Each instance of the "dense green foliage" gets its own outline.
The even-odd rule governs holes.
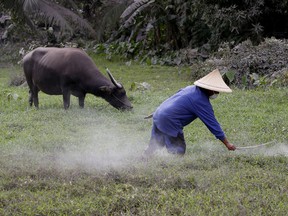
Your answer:
[[[268,88],[271,86],[288,86],[288,70],[287,66],[288,52],[288,45],[286,40],[278,40],[274,38],[266,39],[257,46],[253,46],[252,41],[245,41],[239,44],[235,47],[231,49],[228,44],[223,44],[217,53],[216,51],[210,58],[203,62],[199,61],[194,63],[193,67],[195,71],[204,71],[207,73],[215,68],[219,68],[225,74],[226,80],[228,83],[236,85],[240,88],[255,88],[259,87],[264,88]]]
[[[134,48],[134,54],[139,54],[144,51],[148,52],[152,50],[158,55],[162,55],[168,51],[173,51],[185,48],[198,48],[200,53],[204,55],[208,52],[217,50],[220,44],[224,42],[228,42],[235,45],[248,39],[257,44],[266,37],[287,38],[287,33],[288,27],[286,22],[288,18],[286,12],[287,2],[276,0],[271,1],[261,0],[249,0],[231,1],[223,0],[219,1],[209,0],[196,0],[192,1],[178,0],[137,0],[133,1],[125,0],[120,1],[94,0],[87,1],[75,0],[64,1],[44,0],[35,1],[31,0],[2,0],[0,4],[0,10],[11,11],[13,17],[15,21],[25,21],[31,26],[49,29],[49,27],[53,27],[57,34],[57,27],[71,31],[76,37],[87,38],[84,34],[79,34],[83,26],[89,29],[89,33],[94,31],[86,24],[82,18],[85,18],[93,27],[97,35],[94,39],[98,42],[108,41],[125,42],[131,44],[139,43],[138,50]],[[65,39],[58,36],[58,43]],[[23,27],[21,24],[17,27]]]
[[[128,7],[122,15],[123,21],[122,29],[124,30],[120,36],[120,40],[137,43],[141,43],[141,50],[145,49],[149,50],[153,49],[158,55],[162,55],[168,51],[186,48],[198,48],[200,53],[205,54],[218,49],[219,45],[224,42],[228,42],[235,45],[245,40],[250,39],[254,44],[258,44],[263,38],[274,36],[283,38],[287,37],[288,25],[284,22],[276,22],[272,20],[282,19],[287,20],[286,10],[287,6],[287,2],[279,1],[273,1],[272,5],[270,1],[259,0],[247,1],[248,0],[234,1],[225,1],[198,0],[194,1],[176,0],[161,1],[137,0]]]
[[[230,152],[218,141],[213,137],[203,123],[197,120],[184,129],[187,143],[187,154],[181,158],[169,156],[165,150],[147,162],[139,159],[149,140],[151,125],[151,121],[142,118],[153,111],[161,102],[180,88],[192,83],[191,69],[184,67],[144,66],[131,62],[123,63],[108,61],[98,56],[92,56],[102,72],[107,66],[119,81],[123,83],[134,106],[133,112],[121,112],[111,107],[104,100],[88,95],[85,109],[78,108],[77,100],[73,97],[71,109],[64,111],[61,96],[50,96],[40,93],[39,98],[40,106],[39,111],[28,106],[28,88],[24,86],[9,86],[10,80],[22,71],[17,67],[0,68],[0,75],[0,189],[0,215],[14,215],[265,215],[286,215],[288,198],[287,184],[288,144],[287,88],[271,88],[267,90],[260,89],[245,91],[234,88],[233,94],[222,94],[212,102],[217,117],[230,141],[237,146],[246,146],[275,140],[272,144],[263,148]],[[145,81],[151,88],[140,88]]]

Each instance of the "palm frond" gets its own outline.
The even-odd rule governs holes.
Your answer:
[[[151,4],[155,2],[155,0],[148,1],[146,0],[136,0],[122,13],[121,18],[124,18],[129,16],[129,18],[124,22],[123,26],[126,28],[132,24],[133,24],[134,21],[136,16],[140,13]]]
[[[59,25],[62,29],[70,31],[72,34],[72,28],[70,24],[61,10],[58,6],[58,5],[48,3],[45,1],[41,1],[38,3],[38,7],[35,13],[36,16],[45,18],[48,22],[48,23],[53,24]]]
[[[100,21],[99,19],[97,32],[98,36],[98,40],[101,41],[104,39],[105,41],[105,34],[109,34],[111,37],[111,31],[112,33],[114,29],[116,29],[119,24],[119,19],[126,7],[126,3],[125,2],[121,4],[120,3],[116,4],[110,4],[106,6],[103,12],[103,16],[101,20]]]
[[[72,33],[76,28],[86,29],[94,38],[96,34],[95,32],[88,22],[75,13],[70,10],[51,0],[1,0],[0,4],[4,9],[9,10],[16,16],[21,19],[21,17],[28,23],[32,24],[31,16],[43,18],[47,20],[51,24],[55,24],[59,25],[62,30],[70,31],[68,32]],[[69,0],[69,5],[70,3],[73,7],[76,6],[72,4],[73,0]]]
[[[134,10],[140,10],[138,13],[142,10],[140,8],[144,9],[146,5],[146,7],[150,4],[154,2],[155,2],[155,0],[149,1],[151,0],[134,0],[134,2],[130,5],[129,6],[122,14],[120,18],[122,18],[122,19],[128,16],[133,13],[133,15],[136,11]],[[143,5],[144,7],[142,7]]]
[[[38,15],[39,15],[47,19],[50,23],[54,23],[58,24],[61,28],[71,31],[75,28],[71,27],[76,24],[81,28],[87,29],[90,33],[95,34],[95,32],[89,24],[89,23],[70,10],[57,4],[51,2],[46,0],[38,0]]]
[[[38,4],[38,1],[36,0],[21,0],[19,1],[21,5],[21,1],[24,3],[22,3],[23,5],[23,10],[26,11],[30,11],[36,8],[37,8]]]

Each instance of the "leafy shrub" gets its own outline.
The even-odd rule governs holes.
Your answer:
[[[216,53],[204,62],[198,62],[193,68],[207,72],[216,67],[220,69],[225,74],[225,78],[228,83],[232,83],[239,87],[249,88],[260,87],[265,87],[273,85],[278,85],[282,86],[288,84],[288,71],[287,67],[288,61],[288,45],[287,40],[280,40],[273,38],[267,38],[257,46],[254,46],[250,40],[245,41],[232,48],[231,49],[229,43],[223,43]]]

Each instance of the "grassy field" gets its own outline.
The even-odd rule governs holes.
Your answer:
[[[28,106],[28,87],[9,87],[9,81],[22,71],[17,65],[0,69],[0,215],[206,215],[269,215],[285,216],[288,211],[288,125],[287,107],[288,103],[288,88],[262,89],[247,91],[233,89],[233,94],[222,94],[212,102],[216,116],[230,141],[237,146],[246,146],[275,141],[269,145],[261,148],[231,152],[211,134],[201,121],[197,120],[185,128],[185,134],[187,145],[187,154],[181,158],[170,156],[163,150],[146,163],[139,158],[147,145],[150,137],[151,121],[142,118],[152,112],[160,103],[180,88],[193,83],[190,69],[158,66],[143,66],[132,63],[109,62],[100,57],[93,57],[101,72],[108,66],[118,81],[122,82],[134,107],[133,112],[120,112],[109,105],[102,99],[89,95],[86,100],[84,109],[79,109],[77,99],[73,98],[70,110],[63,110],[62,96],[50,96],[40,93],[39,98],[40,110]],[[138,85],[146,81],[152,88],[145,89]]]

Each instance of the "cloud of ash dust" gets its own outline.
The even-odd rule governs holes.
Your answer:
[[[117,130],[114,129],[113,131],[109,130],[109,132],[101,130],[96,132],[87,140],[85,142],[74,148],[69,148],[64,151],[57,153],[54,158],[54,163],[56,167],[61,168],[68,169],[72,169],[79,168],[85,170],[100,170],[113,168],[117,169],[126,167],[131,166],[133,162],[138,161],[146,147],[147,140],[140,135],[133,133],[129,133],[121,131],[121,129]]]
[[[57,141],[51,144],[51,146],[43,144],[39,149],[35,149],[34,146],[22,146],[17,144],[9,149],[1,152],[2,155],[0,161],[4,167],[4,165],[16,167],[23,169],[35,170],[39,169],[48,169],[52,168],[57,169],[60,171],[67,170],[80,170],[90,172],[99,170],[120,169],[128,167],[133,167],[133,165],[139,163],[142,154],[149,140],[149,133],[143,137],[143,132],[128,131],[122,128],[106,130],[107,128],[94,131],[82,139],[81,137],[76,140],[71,140],[75,143],[70,144],[68,138],[67,143],[57,144]]]
[[[112,168],[123,168],[131,165],[140,158],[146,146],[149,137],[141,137],[141,135],[123,133],[120,131],[115,130],[108,134],[101,134],[101,131],[93,135],[91,142],[84,144],[79,148],[75,150],[70,150],[56,154],[55,166],[67,169],[80,168],[86,170],[100,170]],[[288,143],[275,143],[264,147],[240,151],[239,154],[259,154],[267,156],[277,156],[279,155],[288,156]],[[219,150],[219,151],[223,150],[216,145],[206,143],[205,148],[202,146],[200,151],[203,153],[213,152]]]
[[[288,156],[288,144],[286,143],[280,143],[274,142],[276,143],[272,143],[266,146],[249,149],[240,150],[238,151],[242,154],[260,154],[266,156]]]
[[[277,144],[273,144],[267,147],[268,148],[264,148],[260,151],[265,155],[270,156],[274,156],[279,155],[288,156],[288,144],[282,143],[275,143]]]

